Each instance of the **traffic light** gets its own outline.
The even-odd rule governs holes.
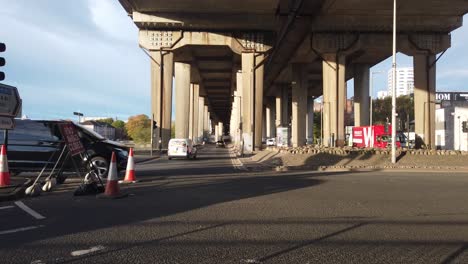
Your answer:
[[[155,121],[153,121],[153,129],[157,129],[157,122]]]
[[[467,121],[463,121],[462,124],[462,131],[463,133],[467,133],[468,131],[468,122]]]
[[[0,42],[0,53],[3,52],[5,52],[6,48],[6,45],[5,44]],[[1,53],[0,55],[0,67],[4,66],[6,62],[5,63],[5,58],[1,57]],[[5,78],[5,74],[0,68],[0,81],[3,81]]]

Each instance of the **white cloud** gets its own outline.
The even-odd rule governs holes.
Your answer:
[[[88,0],[92,16],[93,21],[97,27],[110,36],[121,41],[129,41],[129,36],[133,36],[136,40],[138,30],[133,24],[131,19],[127,16],[123,8],[118,4],[112,3],[111,0]]]

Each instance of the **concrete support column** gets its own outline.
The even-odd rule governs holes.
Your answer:
[[[152,51],[150,54],[152,59],[151,62],[151,104],[152,116],[160,128],[155,131],[155,141],[158,142],[161,138],[161,144],[157,148],[167,149],[168,142],[171,136],[171,125],[172,103],[172,79],[174,68],[173,57],[173,53],[169,52],[164,54],[160,52]]]
[[[428,55],[423,55],[419,54],[413,56],[414,70],[414,100],[415,122],[416,147],[420,147],[425,145],[429,148],[435,148],[435,101],[436,79],[436,65],[434,64],[436,56],[432,54]]]
[[[214,125],[215,129],[215,141],[216,141],[220,140],[219,127],[219,125],[217,124]]]
[[[272,104],[269,99],[268,101],[265,108],[265,134],[266,138],[269,138],[274,137],[274,132],[273,128],[274,128],[273,124],[274,120],[273,116],[274,116],[273,104]]]
[[[209,124],[208,124],[210,121],[209,117],[208,106],[206,105],[204,105],[204,112],[203,129],[203,137],[207,137],[208,138],[210,133],[209,128]]]
[[[307,70],[306,65],[302,64],[293,64],[292,69],[292,130],[292,146],[295,147],[304,146],[306,143],[306,124],[307,102]]]
[[[370,69],[369,65],[361,64],[355,66],[354,89],[354,126],[366,126],[370,125],[370,108],[369,79]]]
[[[243,113],[242,117],[243,129],[243,133],[252,136],[253,128],[253,107],[252,109],[253,103],[253,87],[254,79],[253,75],[254,61],[254,53],[242,53],[242,109]],[[253,146],[250,146],[251,151]]]
[[[218,122],[218,133],[219,139],[217,140],[222,140],[222,136],[224,135],[224,127],[222,122]]]
[[[313,144],[314,140],[314,133],[313,135],[314,129],[314,99],[312,96],[308,96],[307,99],[306,123],[307,129],[306,128],[307,138],[307,144]]]
[[[263,115],[264,119],[263,117],[262,128],[262,139],[266,139],[267,138],[267,134],[271,134],[268,132],[267,131],[267,119],[266,115],[267,107],[268,106],[264,105],[263,110]]]
[[[324,100],[323,121],[323,131],[324,145],[327,146],[344,145],[345,136],[344,119],[344,113],[346,105],[345,58],[344,56],[338,56],[334,53],[332,54],[323,54],[324,61],[323,62],[323,96]],[[331,142],[333,138],[335,142]]]
[[[193,108],[192,112],[194,113],[191,116],[193,125],[192,130],[192,139],[197,145],[198,141],[198,133],[199,105],[199,84],[193,84],[193,97],[192,102]]]
[[[275,113],[276,111],[275,125],[276,127],[280,127],[282,125],[283,121],[282,109],[282,105],[284,104],[282,97],[282,89],[279,90],[275,98]]]
[[[264,120],[263,111],[263,93],[264,87],[263,89],[264,75],[264,66],[262,65],[257,67],[255,71],[255,75],[254,96],[254,109],[255,113],[254,118],[254,133],[255,137],[254,144],[255,150],[260,150],[262,147],[262,138],[263,118]],[[254,59],[255,65],[257,65],[264,60],[264,54],[257,54]]]
[[[193,88],[193,84],[194,83],[190,84],[189,93],[189,122],[188,137],[193,140],[194,138],[193,127],[194,129],[194,97]]]
[[[204,117],[205,113],[204,108],[204,97],[199,97],[198,100],[198,110],[199,108],[198,115],[198,119],[197,134],[198,142],[202,142],[203,141],[204,123]]]
[[[190,110],[189,112],[190,90],[190,70],[191,66],[187,63],[177,62],[175,64],[175,95],[177,99],[176,108],[175,115],[176,113],[175,124],[175,138],[189,138],[189,118]]]

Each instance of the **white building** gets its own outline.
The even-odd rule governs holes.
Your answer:
[[[412,93],[413,93],[414,87],[414,79],[413,68],[411,67],[402,67],[396,69],[396,96],[408,95]],[[388,96],[392,96],[392,90],[393,72],[391,68],[388,72],[388,80],[387,84]]]
[[[436,110],[435,138],[436,142],[436,147],[439,149],[448,149],[457,150],[468,151],[468,133],[463,131],[463,122],[468,122],[468,107],[455,106],[455,107],[442,108]]]
[[[377,93],[377,97],[378,99],[382,99],[388,96],[388,91],[378,91]]]

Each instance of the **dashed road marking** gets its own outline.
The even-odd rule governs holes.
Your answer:
[[[14,208],[14,206],[2,206],[1,208],[0,206],[0,210],[9,209]]]
[[[101,245],[97,245],[99,246],[92,247],[88,249],[83,250],[79,250],[71,252],[71,255],[74,256],[80,256],[88,254],[105,249],[105,247]]]
[[[230,151],[231,162],[234,168],[238,170],[246,170],[246,169],[241,161],[239,160],[234,152]]]
[[[31,226],[19,228],[9,230],[1,231],[0,230],[0,235],[8,234],[13,233],[19,232],[26,231],[39,228],[41,227],[45,227],[42,225],[38,225],[40,226]]]
[[[45,219],[45,217],[35,211],[27,206],[22,202],[20,201],[16,201],[15,204],[29,214],[35,218],[39,220],[44,219]]]

